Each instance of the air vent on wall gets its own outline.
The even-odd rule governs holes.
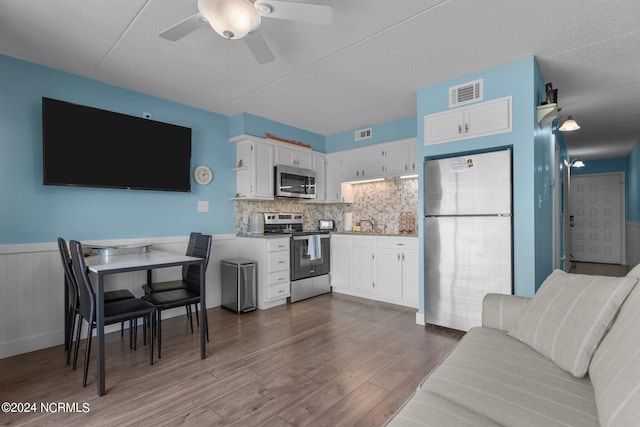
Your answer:
[[[358,130],[354,132],[355,141],[358,141],[372,138],[372,128],[368,128],[364,129]]]
[[[475,81],[456,86],[449,88],[449,108],[470,103],[480,101],[483,99],[483,80],[480,79]]]

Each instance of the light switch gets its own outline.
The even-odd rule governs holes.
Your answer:
[[[198,201],[198,212],[208,212],[209,210],[209,205],[208,201]]]

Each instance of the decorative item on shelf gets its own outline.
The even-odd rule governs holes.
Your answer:
[[[239,168],[243,167],[243,160],[241,159],[239,159],[237,163],[237,166],[235,167]]]
[[[269,133],[265,133],[265,139],[274,141],[284,143],[295,145],[301,148],[309,149],[310,150],[312,148],[310,144],[306,144],[299,141],[285,139],[281,138]]]
[[[399,224],[398,229],[399,233],[415,233],[415,216],[410,212],[401,212],[399,215]]]

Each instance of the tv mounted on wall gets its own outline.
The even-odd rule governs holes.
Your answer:
[[[190,165],[191,151],[191,128],[184,127],[43,97],[42,102],[43,132],[43,185],[77,186],[189,192],[191,181]]]

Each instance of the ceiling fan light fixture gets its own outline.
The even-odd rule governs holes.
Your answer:
[[[239,39],[245,36],[259,27],[261,22],[261,16],[253,5],[247,0],[198,0],[198,8],[200,12],[208,22],[216,33],[227,39]]]
[[[571,117],[573,116],[568,116],[567,120],[560,126],[559,130],[564,132],[567,131],[574,131],[580,129],[580,127],[576,121]]]

